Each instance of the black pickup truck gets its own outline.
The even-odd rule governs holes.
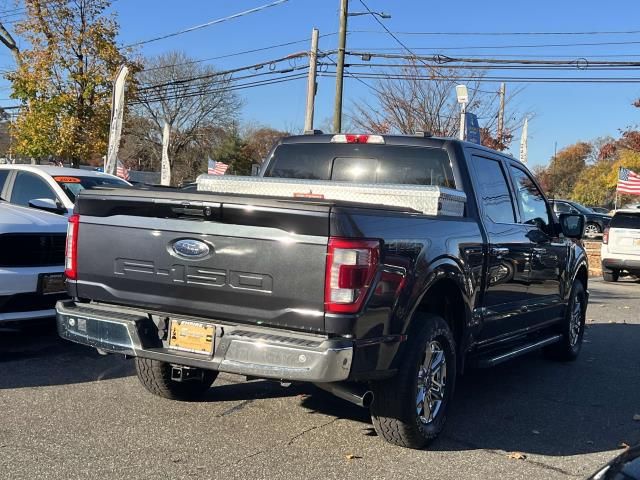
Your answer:
[[[588,297],[587,257],[579,241],[585,225],[582,215],[555,215],[530,172],[519,161],[478,145],[428,136],[320,135],[290,136],[275,146],[258,177],[201,177],[198,186],[212,191],[188,192],[130,188],[83,191],[69,224],[66,258],[67,285],[72,300],[57,303],[58,329],[62,338],[134,358],[140,382],[152,393],[171,399],[194,399],[204,394],[220,371],[289,382],[308,382],[370,409],[376,432],[390,443],[421,449],[442,430],[458,374],[471,367],[487,367],[542,347],[553,359],[574,360],[581,348]],[[251,185],[251,194],[233,185]]]

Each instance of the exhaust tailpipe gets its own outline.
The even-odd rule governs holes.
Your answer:
[[[374,393],[362,385],[339,382],[331,382],[329,383],[316,383],[315,386],[332,394],[340,398],[362,407],[369,408],[372,404],[374,400]]]

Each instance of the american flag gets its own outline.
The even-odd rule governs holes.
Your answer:
[[[208,171],[207,173],[211,175],[224,175],[229,166],[226,164],[222,162],[218,162],[211,159],[209,159],[208,162]]]
[[[621,193],[633,194],[640,195],[640,175],[628,169],[622,167],[619,170],[619,175],[616,190]]]
[[[129,176],[129,169],[119,160],[117,160],[117,162],[116,175],[121,178],[128,181],[130,177]]]

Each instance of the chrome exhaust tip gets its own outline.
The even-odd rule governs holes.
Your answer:
[[[333,382],[329,383],[316,383],[315,386],[332,394],[337,397],[364,408],[368,408],[373,404],[374,398],[374,393],[362,385],[338,382]]]

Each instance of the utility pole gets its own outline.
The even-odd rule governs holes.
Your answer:
[[[497,132],[497,140],[501,143],[503,138],[504,126],[504,121],[505,99],[505,95],[506,87],[503,81],[500,86],[499,95],[500,102],[499,103],[498,121]]]
[[[333,129],[335,133],[341,133],[342,113],[343,83],[345,54],[346,48],[347,21],[348,13],[348,0],[341,0],[340,8],[339,27],[339,35],[338,55],[336,73],[336,90],[334,108]]]
[[[311,41],[311,48],[309,54],[309,67],[308,76],[307,97],[305,117],[304,132],[313,131],[315,97],[317,88],[316,76],[317,72],[317,60],[318,48],[319,30],[313,27]]]

